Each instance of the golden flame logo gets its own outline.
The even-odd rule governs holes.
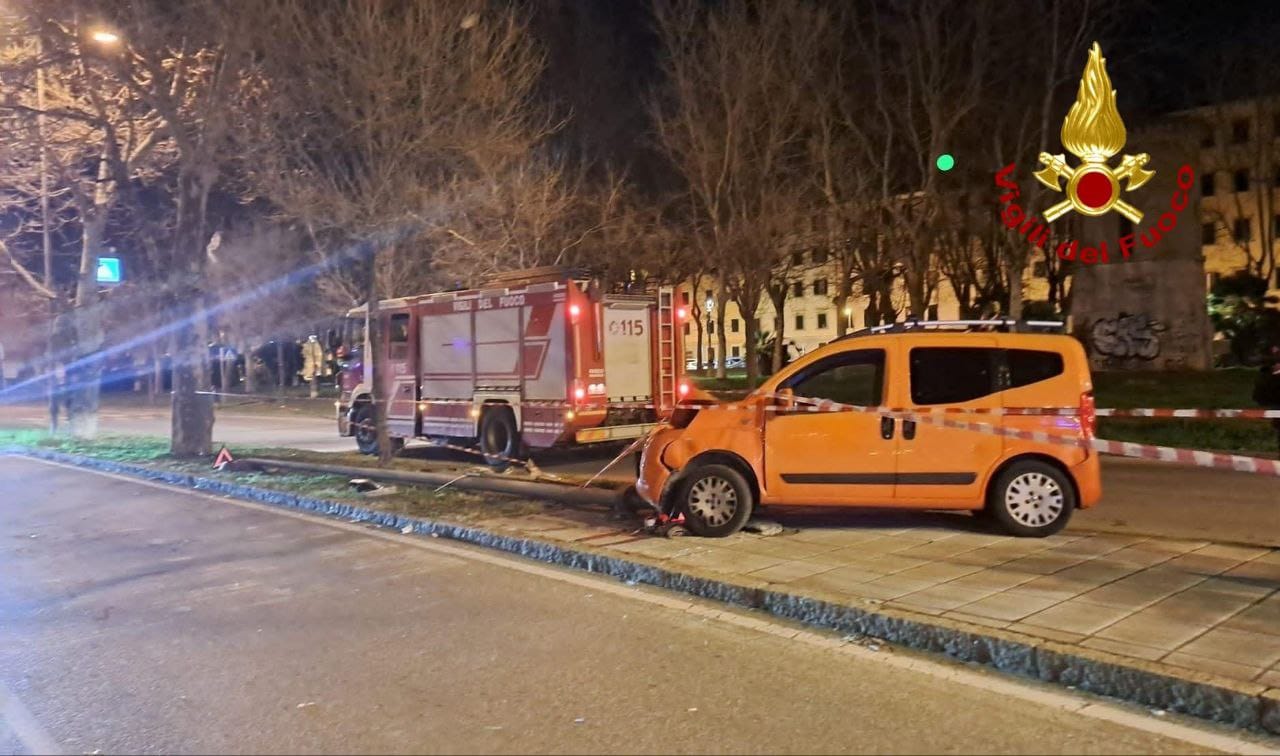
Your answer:
[[[1062,155],[1039,154],[1043,168],[1034,174],[1043,184],[1057,191],[1063,191],[1061,183],[1065,178],[1067,198],[1046,210],[1043,217],[1051,222],[1072,209],[1089,216],[1099,216],[1113,209],[1137,224],[1144,214],[1120,198],[1121,182],[1127,180],[1124,191],[1130,191],[1146,183],[1155,173],[1144,168],[1151,158],[1145,153],[1124,156],[1119,169],[1112,169],[1106,162],[1125,146],[1126,132],[1116,104],[1116,92],[1112,87],[1099,46],[1096,41],[1090,50],[1077,97],[1062,126],[1061,137],[1064,148],[1084,162],[1072,168]]]

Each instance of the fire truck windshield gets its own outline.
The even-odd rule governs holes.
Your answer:
[[[365,338],[365,329],[366,323],[364,317],[347,317],[343,326],[342,341],[339,354],[340,358],[349,361],[359,356],[363,349]]]

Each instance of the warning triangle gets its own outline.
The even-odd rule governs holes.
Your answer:
[[[213,465],[214,469],[220,469],[229,462],[233,461],[233,457],[229,451],[225,446],[222,446],[217,456]]]

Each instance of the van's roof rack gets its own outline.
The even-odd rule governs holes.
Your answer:
[[[1017,320],[1010,318],[996,318],[994,319],[947,320],[935,320],[925,321],[914,319],[860,329],[842,338],[849,338],[876,334],[893,333],[921,330],[952,331],[967,332],[981,330],[991,330],[1001,332],[1042,332],[1065,333],[1065,323],[1061,321],[1033,320]]]

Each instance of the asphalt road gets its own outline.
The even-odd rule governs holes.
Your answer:
[[[904,669],[901,650],[851,653],[779,636],[771,623],[753,629],[667,595],[441,541],[403,537],[25,459],[0,458],[0,745],[4,752],[376,752],[1031,752],[1166,753],[1276,746],[1221,729],[923,658]]]
[[[1280,547],[1280,478],[1133,459],[1104,457],[1104,499],[1099,507],[1076,513],[1069,529],[1145,534]],[[338,437],[333,419],[280,410],[264,415],[250,408],[220,408],[214,430],[215,441],[232,446],[282,446],[326,452],[354,450],[354,439]],[[169,435],[168,409],[149,407],[123,409],[108,407],[101,412],[101,429],[105,433]],[[597,472],[621,449],[616,446],[541,454],[535,459],[544,471],[591,475]],[[18,423],[41,428],[46,422],[38,406],[0,408],[0,424]],[[629,480],[635,463],[627,458],[605,474],[611,480]],[[853,511],[846,513],[851,525],[879,514]],[[427,457],[439,451],[409,448],[407,454]],[[785,514],[770,513],[785,520]]]

